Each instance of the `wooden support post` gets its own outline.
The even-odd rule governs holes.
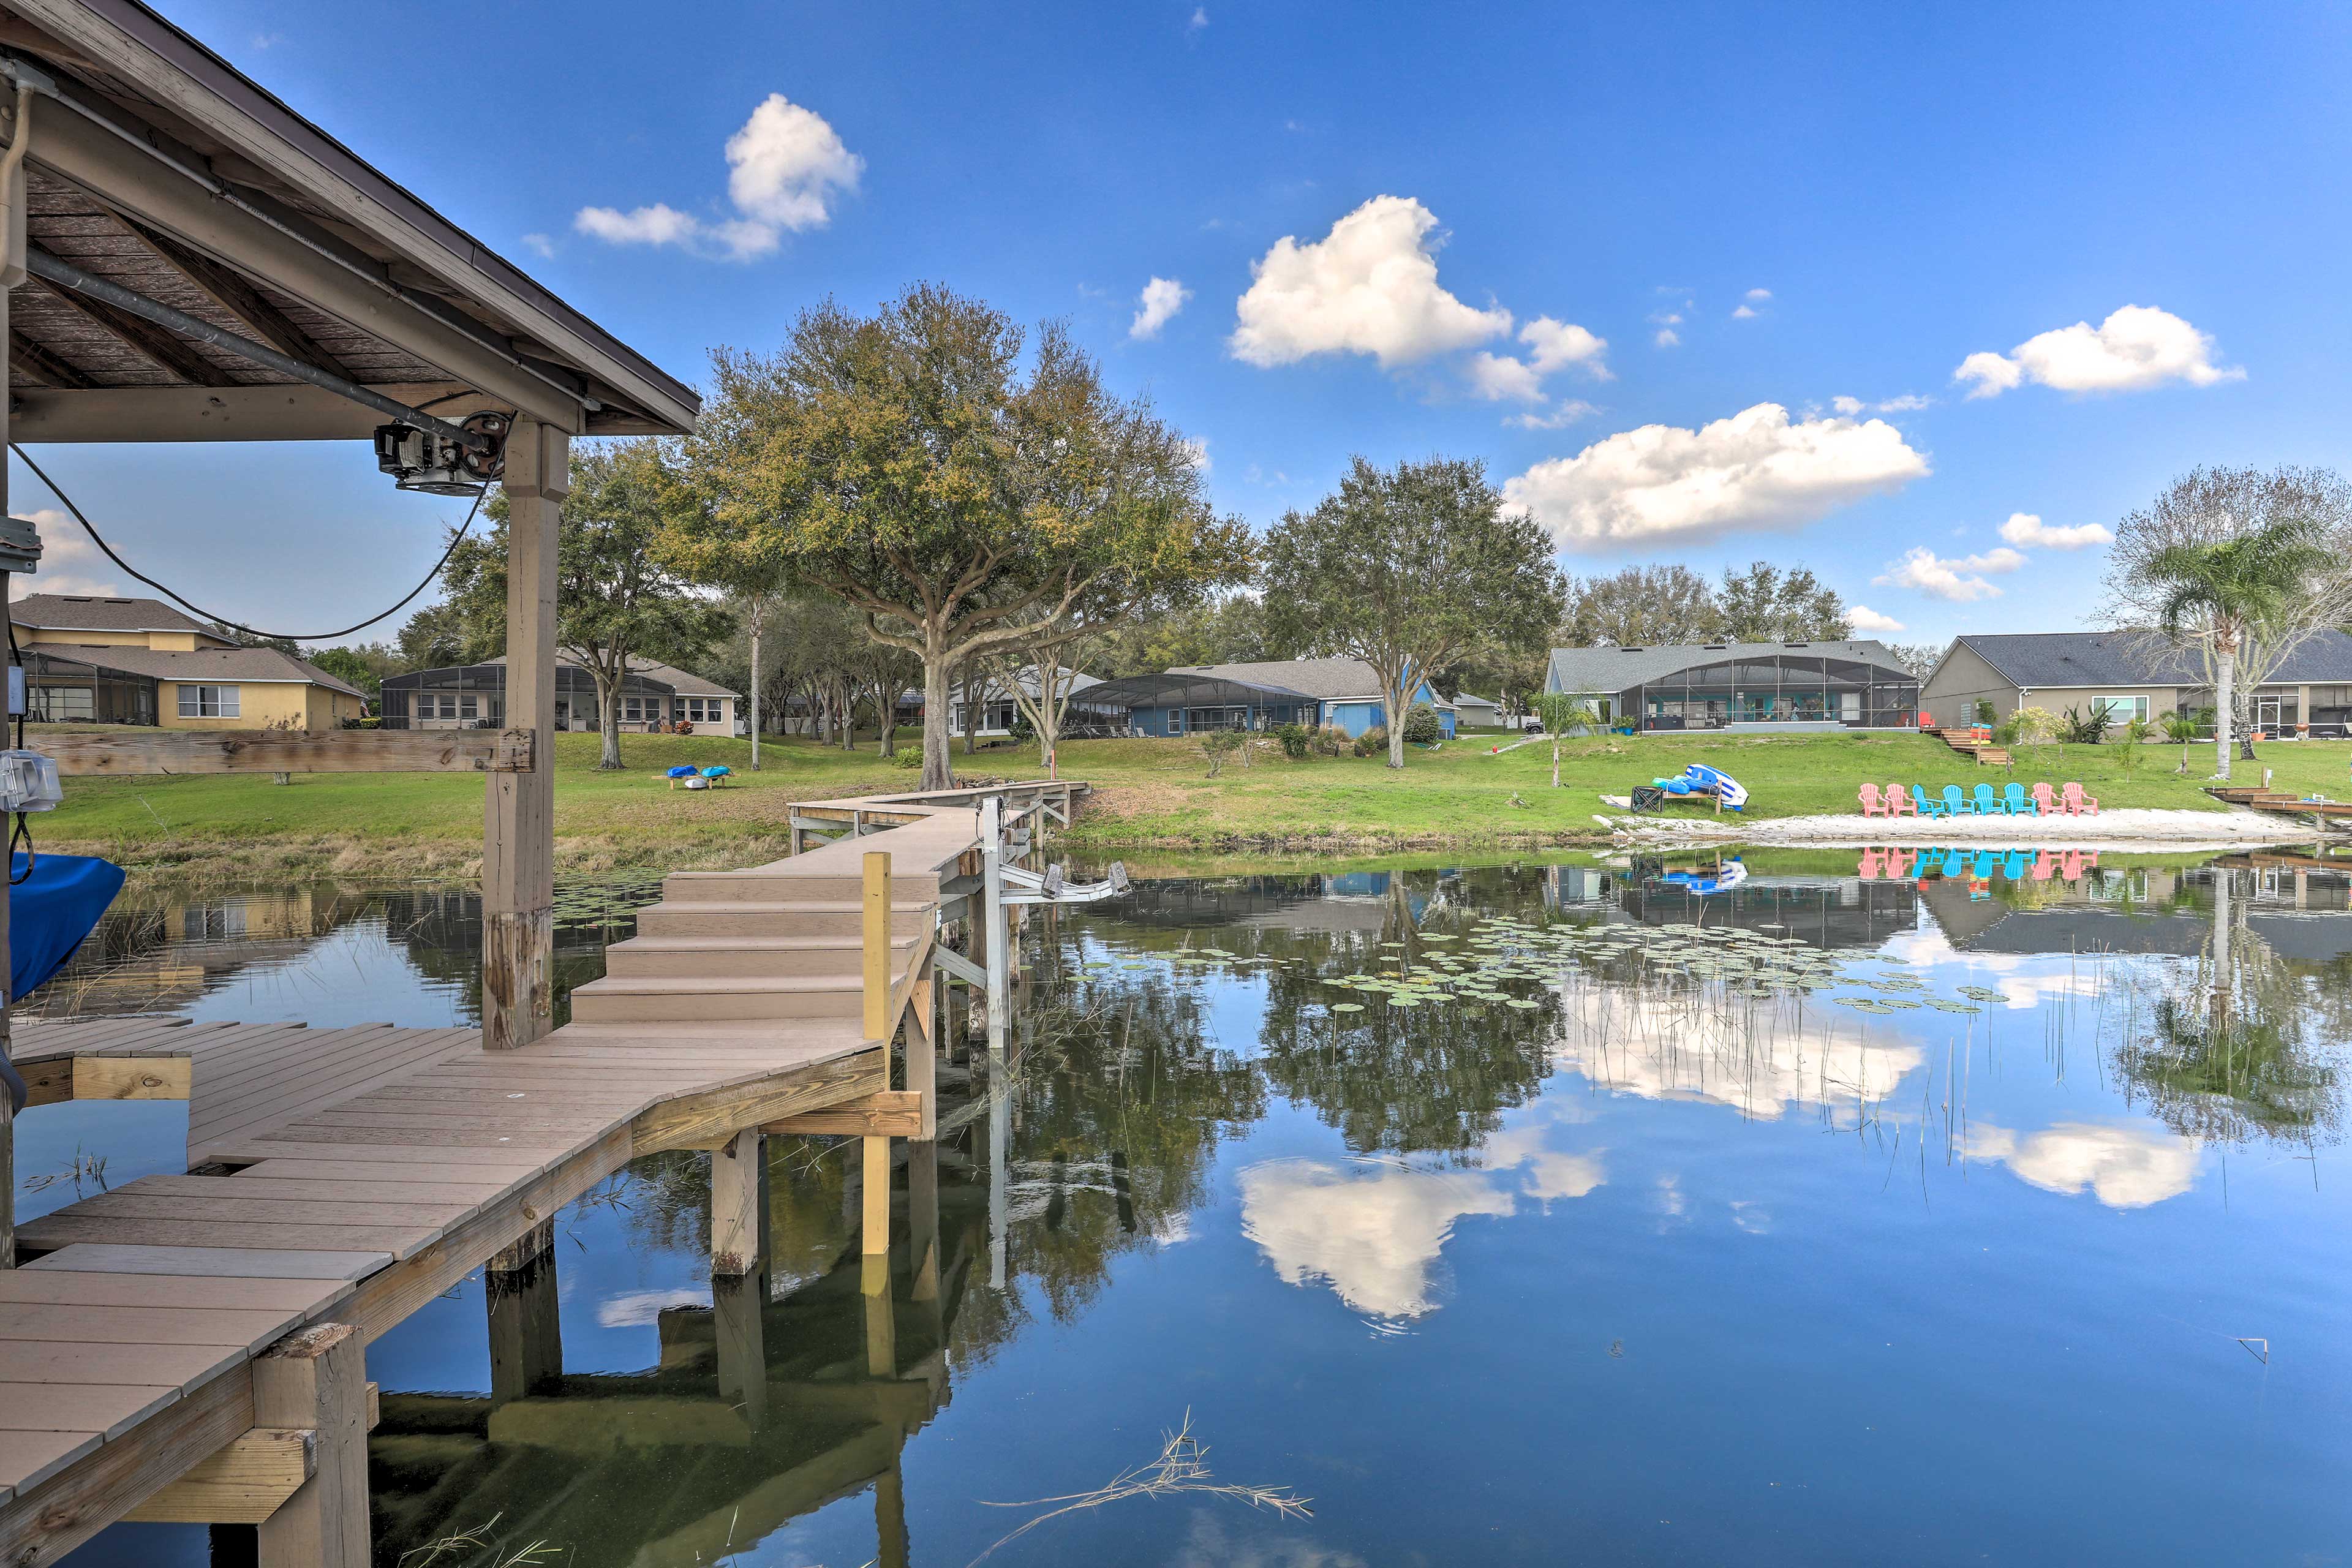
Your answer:
[[[485,1049],[509,1049],[531,1043],[552,1027],[552,892],[556,586],[561,509],[569,489],[569,436],[526,416],[516,420],[508,440],[502,485],[509,510],[504,724],[534,731],[530,771],[491,773],[487,789],[483,890],[482,1021]]]
[[[940,1291],[939,1168],[939,1145],[935,1140],[917,1140],[908,1144],[909,1242],[912,1273],[912,1297],[918,1302],[936,1302]]]
[[[562,1361],[555,1253],[550,1246],[525,1258],[516,1269],[485,1268],[485,1289],[489,1336],[492,1407],[547,1391],[562,1377]]]
[[[892,986],[890,969],[891,856],[887,851],[872,851],[863,856],[862,941],[863,972],[863,1024],[866,1039],[887,1042],[895,1021],[886,1016]]]
[[[763,1268],[735,1276],[715,1276],[712,1282],[717,1363],[717,1384],[719,1395],[741,1410],[748,1426],[756,1433],[764,1426],[767,1410],[768,1374],[764,1352],[764,1309],[768,1295],[768,1279]]]
[[[1002,1290],[1006,1285],[1009,1262],[1009,1187],[1010,1083],[1002,1071],[991,1073],[987,1089],[988,1124],[990,1253],[992,1287]]]
[[[753,1128],[736,1134],[727,1144],[711,1152],[710,1162],[712,1274],[716,1277],[740,1277],[756,1273],[764,1259],[761,1216],[766,1179],[766,1140],[761,1129]]]
[[[875,1503],[877,1536],[877,1568],[907,1568],[909,1562],[909,1541],[907,1529],[900,1445],[895,1441],[889,1464],[876,1480]]]
[[[863,1233],[862,1251],[869,1258],[887,1253],[889,1239],[890,1194],[890,1141],[887,1135],[869,1135],[862,1138]]]
[[[889,1262],[887,1254],[865,1256],[861,1262],[861,1290],[864,1305],[867,1375],[880,1379],[897,1376],[897,1357]]]
[[[980,802],[979,818],[983,864],[983,902],[982,920],[987,984],[988,1044],[992,1072],[1003,1067],[1008,1011],[1008,950],[1003,874],[1002,802],[992,795]]]
[[[252,1363],[254,1421],[257,1426],[311,1429],[315,1434],[314,1472],[281,1507],[258,1526],[257,1558],[260,1568],[368,1568],[370,1561],[369,1499],[366,1447],[366,1382],[360,1331],[347,1324],[325,1323],[300,1331],[279,1342]]]

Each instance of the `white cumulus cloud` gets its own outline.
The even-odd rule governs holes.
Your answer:
[[[1746,299],[1750,301],[1760,302],[1769,300],[1773,296],[1769,289],[1762,288],[1752,288],[1746,292]]]
[[[1381,195],[1339,219],[1323,239],[1305,243],[1286,235],[1253,266],[1254,282],[1237,302],[1237,326],[1228,342],[1234,357],[1261,367],[1288,364],[1318,353],[1349,353],[1372,354],[1383,367],[1407,363],[1505,335],[1513,324],[1508,310],[1472,308],[1438,285],[1436,216],[1416,200]]]
[[[1534,366],[1516,357],[1481,351],[1470,360],[1465,371],[1476,395],[1489,401],[1513,400],[1535,403],[1542,400],[1541,373]]]
[[[1735,308],[1731,314],[1734,320],[1746,320],[1758,318],[1759,313],[1754,308],[1747,304],[1743,303]]]
[[[1193,294],[1178,280],[1153,276],[1139,295],[1139,309],[1130,326],[1130,338],[1146,339],[1156,337],[1162,327],[1180,311]]]
[[[2011,545],[2072,551],[2112,542],[2115,536],[2109,529],[2098,523],[2062,526],[2048,525],[2038,515],[2016,512],[2000,525],[1999,534]]]
[[[783,231],[801,231],[827,225],[837,195],[856,190],[865,165],[821,115],[772,92],[726,142],[724,151],[730,167],[729,192],[737,217],[708,221],[659,202],[625,211],[606,205],[580,208],[572,222],[575,231],[614,244],[674,245],[698,254],[746,261],[776,250]]]
[[[1511,416],[1505,423],[1528,429],[1559,429],[1597,415],[1600,411],[1593,404],[1579,399],[1566,399],[1547,409],[1530,411]]]
[[[1845,617],[1856,631],[1867,633],[1898,632],[1906,629],[1904,624],[1894,617],[1858,604],[1848,606]]]
[[[1570,458],[1546,460],[1506,482],[1507,499],[1547,526],[1563,548],[1585,548],[1664,538],[1697,539],[1745,529],[1796,529],[1871,494],[1895,489],[1931,472],[1927,459],[1885,421],[1812,417],[1793,421],[1784,405],[1766,402],[1696,429],[1654,424],[1611,436]]]
[[[1654,340],[1655,346],[1663,349],[1676,346],[1682,342],[1677,332],[1670,328],[1662,328],[1655,334]]]
[[[1612,379],[1611,374],[1601,361],[1608,342],[1578,324],[1563,322],[1549,316],[1540,316],[1524,325],[1517,333],[1518,341],[1529,346],[1534,369],[1544,374],[1573,365],[1580,368],[1599,380]]]
[[[1954,380],[1971,384],[1969,398],[1992,397],[2028,380],[2065,392],[2099,393],[2138,390],[2179,380],[2200,386],[2245,377],[2243,369],[2215,365],[2215,341],[2183,319],[2158,308],[2127,305],[2113,312],[2095,329],[2086,321],[2037,334],[2004,355],[1986,350],[1967,356],[1956,372]]]
[[[1932,597],[1962,604],[1999,596],[2003,590],[1988,580],[1987,574],[2006,574],[2026,564],[2026,556],[2003,545],[1986,552],[1954,558],[1940,557],[1925,546],[1913,547],[1872,581],[1877,585],[1909,588]]]
[[[1873,404],[1849,395],[1841,395],[1832,398],[1831,405],[1833,410],[1841,415],[1851,416],[1867,413],[1899,413],[1915,411],[1930,405],[1932,400],[1917,395],[1906,394]]]

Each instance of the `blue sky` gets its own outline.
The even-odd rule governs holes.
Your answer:
[[[650,26],[642,6],[485,5],[445,50],[389,61],[380,16],[363,7],[206,0],[166,5],[176,21],[677,374],[700,382],[710,345],[772,346],[802,307],[828,294],[867,307],[917,279],[940,279],[1028,321],[1061,316],[1110,372],[1205,443],[1217,502],[1261,525],[1318,498],[1350,456],[1475,455],[1561,538],[1571,572],[1645,561],[1804,563],[1912,639],[2095,624],[2103,528],[2195,463],[2344,463],[2347,13],[2317,7],[1352,6],[1171,3],[996,7],[694,5]],[[268,623],[338,624],[390,603],[429,566],[449,503],[393,494],[362,447],[55,448],[56,470],[132,560],[220,610]],[[54,529],[52,584],[109,580]],[[1155,278],[1181,309],[1138,336],[1139,298]],[[10,493],[20,514],[48,503],[20,467]]]

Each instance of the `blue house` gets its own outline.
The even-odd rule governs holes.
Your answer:
[[[1204,676],[1287,690],[1313,700],[1316,714],[1298,722],[1336,726],[1353,737],[1385,721],[1378,676],[1367,662],[1349,658],[1171,668],[1170,676]],[[1456,710],[1425,679],[1419,683],[1412,700],[1428,703],[1436,710],[1443,733],[1450,739],[1455,732]]]

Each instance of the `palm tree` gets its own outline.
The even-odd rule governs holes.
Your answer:
[[[2158,624],[2163,636],[2178,644],[2194,630],[2209,643],[2214,656],[2217,701],[2217,778],[2225,782],[2230,778],[2230,742],[2234,726],[2236,656],[2249,634],[2281,616],[2303,587],[2334,561],[2316,522],[2291,518],[2235,538],[2214,542],[2173,544],[2157,552],[2147,562],[2145,574],[2167,587]]]
[[[1550,740],[1552,757],[1552,788],[1559,787],[1560,740],[1563,734],[1572,729],[1597,730],[1601,722],[1591,700],[1565,693],[1543,692],[1535,695],[1531,700]]]
[[[2183,748],[2183,760],[2176,773],[2186,774],[2189,770],[2189,747],[2197,739],[2199,731],[2211,709],[2194,713],[2182,710],[2161,719],[2162,730],[2168,742],[2180,743]]]

